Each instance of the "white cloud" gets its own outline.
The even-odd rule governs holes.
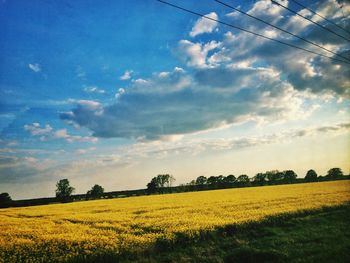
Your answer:
[[[96,137],[123,137],[141,140],[167,139],[168,137],[210,129],[247,120],[262,120],[266,122],[302,118],[309,113],[309,108],[303,107],[303,94],[294,89],[291,85],[282,80],[278,71],[268,68],[252,68],[245,69],[228,69],[224,71],[219,68],[203,68],[194,80],[183,70],[175,69],[171,72],[164,74],[155,73],[151,78],[147,80],[147,85],[134,83],[123,96],[118,96],[118,102],[111,105],[99,106],[101,114],[97,115],[95,111],[85,107],[79,106],[68,114],[61,114],[62,119],[89,128]]]
[[[131,78],[131,74],[134,72],[131,70],[126,70],[122,76],[120,76],[120,80],[129,80]]]
[[[180,40],[178,46],[178,50],[181,57],[183,59],[186,61],[188,66],[198,68],[213,67],[214,65],[209,63],[207,56],[209,52],[217,48],[219,48],[221,43],[215,41],[211,41],[207,43],[203,44],[201,43],[194,43],[190,41],[186,40]]]
[[[147,84],[147,80],[140,78],[133,81],[133,82],[137,84]]]
[[[24,129],[27,131],[30,131],[31,134],[35,136],[40,135],[47,135],[51,133],[53,129],[50,125],[46,124],[42,129],[39,123],[31,123],[33,124],[24,125]]]
[[[36,72],[36,73],[41,71],[41,66],[37,63],[33,64],[29,63],[31,64],[28,64],[28,66],[32,71]]]
[[[85,92],[90,93],[104,94],[105,92],[105,90],[101,89],[96,86],[87,86],[89,87],[85,87],[84,90]]]
[[[117,93],[115,94],[115,98],[117,98],[117,99],[125,93],[125,89],[121,88],[119,88]]]
[[[38,123],[31,123],[33,124],[28,124],[24,125],[24,129],[29,132],[34,136],[40,136],[40,140],[45,141],[51,139],[63,139],[68,142],[90,142],[94,143],[98,141],[98,139],[94,137],[88,136],[71,135],[67,133],[67,129],[54,130],[50,125],[46,124],[45,127],[40,127],[42,126]]]
[[[113,137],[134,138],[140,140],[157,140],[179,135],[198,132],[251,120],[259,123],[284,122],[308,118],[321,103],[307,94],[316,94],[320,99],[326,96],[350,98],[350,83],[348,79],[350,68],[342,64],[262,39],[244,32],[235,31],[222,34],[222,39],[202,42],[179,40],[177,54],[190,69],[155,72],[148,78],[132,81],[126,92],[110,105],[99,105],[96,110],[79,105],[69,113],[60,115],[62,119],[91,130],[96,137]],[[349,53],[350,48],[348,43],[344,43],[331,37],[318,28],[299,25],[298,30],[315,41],[329,46],[345,55]],[[294,16],[289,14],[288,19],[284,19],[285,13],[278,7],[265,0],[256,2],[249,12],[252,14],[265,16],[265,19],[276,20],[279,26],[286,27]],[[285,36],[278,35],[265,25],[251,23],[252,30],[258,30],[277,37],[285,38]],[[228,16],[239,26],[246,27],[246,21],[239,16]],[[289,39],[290,43],[306,48],[305,43],[294,39]]]
[[[202,17],[197,20],[190,33],[188,34],[192,37],[205,33],[210,33],[218,26],[218,22]],[[212,12],[206,15],[206,16],[213,19],[218,20],[218,15],[214,12]]]
[[[66,140],[66,141],[71,143],[74,142],[90,142],[94,143],[98,141],[98,139],[94,137],[88,136],[82,136],[72,135],[68,134],[66,129],[60,129],[62,130],[58,130],[53,133],[53,138],[62,139]]]

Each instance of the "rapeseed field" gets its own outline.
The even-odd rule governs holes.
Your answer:
[[[289,213],[307,209],[316,209],[321,207],[339,205],[350,201],[350,181],[327,182],[244,188],[173,194],[146,196],[117,199],[101,200],[20,208],[0,209],[0,262],[61,262],[71,260],[78,256],[82,257],[100,253],[120,253],[124,251],[137,251],[150,246],[160,239],[174,239],[179,233],[190,237],[198,235],[202,231],[209,231],[222,226],[260,220],[265,217],[283,213]]]

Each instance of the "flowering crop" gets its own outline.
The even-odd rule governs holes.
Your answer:
[[[210,230],[230,224],[238,224],[250,221],[256,221],[272,215],[341,204],[350,201],[350,181],[329,182],[286,185],[244,188],[197,192],[161,195],[146,196],[117,199],[101,200],[20,208],[0,209],[0,262],[54,262],[65,261],[78,256],[108,252],[117,253],[122,250],[141,249],[151,245],[159,238],[172,239],[178,232],[191,236],[195,235],[204,230]]]

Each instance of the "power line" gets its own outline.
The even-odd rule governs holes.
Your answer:
[[[343,17],[344,20],[345,18],[345,17],[343,9],[343,4],[338,3],[339,6],[341,10]],[[348,31],[347,30],[347,32],[348,32]]]
[[[284,42],[277,39],[271,38],[258,33],[256,33],[247,29],[242,28],[213,18],[207,16],[199,13],[179,6],[162,0],[155,0],[157,1],[164,4],[168,5],[172,7],[195,15],[201,17],[205,18],[209,20],[214,21],[216,22],[242,31],[262,38],[276,42],[281,44],[301,50],[310,53],[336,61],[348,64],[350,64],[350,62],[339,59],[325,55],[316,52],[297,46],[296,45]]]
[[[349,34],[350,34],[350,32],[344,28],[338,25],[332,21],[321,15],[315,11],[309,8],[295,0],[289,0],[291,1],[305,9],[316,15],[320,17],[326,21],[332,24],[341,29]],[[345,18],[342,8],[342,6],[340,6],[341,10],[343,14],[344,19]]]
[[[277,5],[285,9],[310,22],[331,33],[340,37],[349,42],[350,42],[350,39],[347,38],[326,27],[306,17],[291,9],[273,0],[270,0],[272,3]]]
[[[350,61],[348,58],[343,56],[324,47],[297,35],[288,31],[284,29],[274,25],[250,14],[243,11],[230,5],[223,2],[219,0],[214,0],[217,2],[240,13],[245,15],[249,17],[259,21],[263,23],[281,31],[299,39],[303,41],[313,45],[324,50],[344,59],[348,61]]]

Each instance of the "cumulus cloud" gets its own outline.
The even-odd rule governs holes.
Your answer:
[[[37,63],[33,64],[29,63],[31,64],[28,64],[28,66],[32,71],[36,72],[36,73],[41,71],[41,66],[38,64]]]
[[[280,70],[290,84],[297,90],[309,90],[318,94],[330,92],[341,96],[350,97],[350,84],[349,80],[350,68],[344,63],[334,61],[295,49],[287,47],[277,43],[262,39],[244,32],[231,32],[229,31],[222,40],[220,48],[214,55],[217,63],[225,70],[224,64],[235,64],[239,63],[243,60],[249,59],[253,61],[255,65],[265,65],[265,67],[274,68]],[[285,10],[273,4],[270,9],[271,1],[257,1],[248,12],[304,37],[346,57],[350,56],[350,47],[348,43],[337,36],[330,33],[295,15],[291,15]],[[243,16],[236,16],[229,16],[232,23],[246,29],[249,24],[249,29],[256,32],[262,32],[266,35],[273,36],[279,39],[292,44],[330,56],[334,56],[333,54],[325,52],[289,35],[276,31],[264,24],[260,23],[247,23],[252,21]],[[330,0],[328,1],[318,2],[313,8],[317,11],[321,11],[325,9],[328,17],[337,17],[337,10],[329,7],[335,4]],[[343,25],[349,25],[350,18],[341,21]],[[307,11],[303,9],[298,12],[308,16]],[[335,22],[341,22],[339,17]]]
[[[200,43],[194,43],[188,40],[181,40],[178,46],[178,50],[180,57],[184,58],[188,66],[192,67],[201,68],[212,67],[215,65],[209,61],[208,58],[208,53],[213,50],[219,47],[220,43],[215,41],[211,41],[207,43],[204,44]]]
[[[312,94],[350,98],[350,69],[347,65],[294,49],[238,31],[227,31],[218,39],[201,42],[190,41],[185,39],[178,42],[176,55],[189,67],[185,69],[176,68],[172,71],[155,72],[150,78],[133,80],[128,87],[116,93],[117,100],[107,105],[80,102],[71,112],[61,113],[60,118],[70,123],[89,128],[95,137],[117,137],[153,140],[164,139],[174,136],[206,130],[251,120],[261,123],[302,119],[311,115],[318,105],[313,104]],[[292,28],[319,43],[326,44],[346,57],[349,53],[349,44],[331,37],[319,28],[293,21],[294,16],[267,1],[257,1],[248,12],[272,20],[280,26]],[[268,34],[302,47],[309,48],[305,43],[282,34],[277,34],[265,25],[256,23],[249,23],[250,29]],[[239,26],[246,27],[247,21],[240,16],[231,16],[227,18]],[[191,32],[194,36],[200,33],[198,21]],[[335,11],[327,10],[327,14],[331,17]],[[315,6],[316,11],[324,6]],[[342,21],[348,24],[349,19]]]
[[[183,69],[177,68],[170,72],[163,72],[153,75],[147,82],[147,86],[143,83],[132,86],[119,99],[115,104],[103,106],[99,105],[93,108],[79,104],[71,112],[62,114],[60,118],[89,128],[95,137],[118,137],[142,139],[156,139],[214,128],[227,124],[231,124],[239,121],[256,119],[258,117],[265,120],[278,120],[306,114],[307,110],[303,108],[301,95],[293,91],[292,87],[280,79],[279,74],[266,70],[256,69],[250,74],[260,81],[264,80],[260,86],[242,86],[240,89],[236,87],[236,83],[227,83],[224,92],[216,87],[217,83],[209,83],[207,88],[199,81],[193,80]],[[273,90],[273,96],[268,92]]]
[[[119,88],[116,94],[115,95],[115,96],[117,99],[125,93],[125,89],[121,88]]]
[[[188,34],[192,37],[205,33],[210,33],[218,26],[218,22],[204,18],[205,17],[202,17],[197,20],[190,33]],[[213,19],[218,20],[218,15],[214,12],[212,12],[206,15],[206,16]]]
[[[129,80],[131,77],[131,75],[133,71],[131,70],[126,70],[122,76],[120,76],[120,80]]]
[[[30,131],[31,134],[35,136],[38,135],[47,135],[51,133],[53,129],[50,125],[46,124],[45,127],[42,128],[39,123],[31,123],[33,124],[28,124],[24,125],[24,129],[27,131]]]
[[[25,180],[28,178],[32,178],[38,175],[46,170],[53,165],[53,161],[48,159],[44,159],[40,160],[36,158],[29,156],[19,157],[11,155],[6,155],[0,154],[0,181],[4,183],[16,181],[21,180]]]
[[[89,136],[85,136],[73,135],[68,134],[66,129],[54,130],[51,126],[47,124],[43,127],[41,127],[40,123],[31,123],[33,124],[28,124],[24,125],[24,129],[29,132],[34,136],[40,136],[40,140],[45,141],[45,140],[54,139],[63,139],[68,142],[97,142],[98,139],[94,137]]]

